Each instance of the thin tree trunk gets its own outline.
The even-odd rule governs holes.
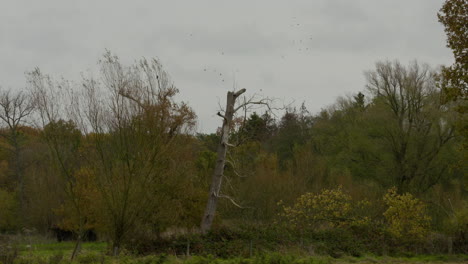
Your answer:
[[[79,234],[77,239],[75,245],[74,249],[72,253],[71,260],[73,261],[77,256],[81,250],[82,236],[83,235]]]
[[[20,209],[23,214],[24,206],[24,182],[22,170],[20,152],[21,150],[18,142],[17,133],[18,133],[15,129],[12,133],[12,143],[14,150],[14,157],[15,159],[14,164],[14,168],[18,183],[18,189],[20,204]]]
[[[119,255],[120,251],[121,238],[120,237],[118,238],[113,242],[112,247],[112,256],[116,257],[117,256]]]
[[[81,215],[81,210],[79,210],[79,208],[75,202],[75,204],[79,217],[79,223],[77,240],[76,240],[74,249],[71,256],[71,261],[72,261],[77,257],[81,250],[81,246],[84,236],[85,231],[84,230],[84,221],[82,216]]]
[[[217,204],[222,183],[222,178],[224,173],[224,169],[226,161],[226,156],[230,131],[231,124],[234,114],[234,110],[235,102],[238,96],[245,92],[245,88],[235,93],[231,91],[227,93],[227,97],[226,108],[223,118],[223,123],[221,133],[221,140],[218,146],[217,153],[217,158],[215,167],[211,183],[207,204],[204,215],[202,219],[201,226],[201,232],[204,234],[208,232],[211,228],[214,218],[217,206]]]

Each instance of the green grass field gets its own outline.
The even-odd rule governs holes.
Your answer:
[[[359,263],[363,264],[368,263],[386,263],[390,264],[397,263],[468,263],[468,255],[440,255],[430,256],[396,257],[376,256],[352,257],[334,258],[322,256],[310,256],[284,255],[276,253],[272,253],[255,256],[251,258],[242,258],[218,259],[212,256],[168,256],[164,255],[142,256],[135,256],[128,252],[123,252],[122,256],[116,257],[106,256],[107,244],[103,242],[83,243],[81,252],[78,258],[72,262],[69,261],[74,246],[74,242],[67,242],[57,243],[38,243],[30,245],[24,244],[18,247],[19,253],[13,263],[22,264],[30,263],[33,264],[44,264],[48,263],[52,264],[67,263],[92,264],[97,263],[122,264],[161,264],[165,263],[207,264],[215,263],[220,264],[286,264],[290,263],[303,264],[310,263],[335,264]]]
[[[19,249],[20,253],[20,256],[36,256],[49,257],[61,253],[65,255],[71,255],[74,248],[75,244],[74,242],[59,242],[55,243],[41,243],[29,245],[22,244]],[[95,242],[91,243],[83,243],[81,247],[82,248],[81,252],[84,254],[90,253],[94,254],[102,252],[105,252],[107,244],[104,242]]]

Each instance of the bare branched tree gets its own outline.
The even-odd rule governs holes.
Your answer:
[[[246,92],[246,89],[242,89],[235,92],[229,91],[227,94],[226,107],[223,112],[219,112],[216,114],[223,119],[221,130],[221,140],[217,149],[217,158],[214,171],[212,177],[207,204],[201,223],[201,229],[202,233],[207,233],[211,228],[214,219],[219,198],[224,198],[230,201],[235,207],[244,208],[231,197],[225,194],[221,194],[222,184],[225,177],[224,172],[227,163],[231,163],[226,158],[228,147],[233,147],[236,145],[229,142],[230,135],[233,125],[233,121],[235,114],[241,110],[244,112],[244,120],[248,112],[253,109],[260,106],[266,107],[271,111],[271,104],[272,100],[268,98],[258,98],[258,96],[253,96],[249,98],[243,97],[242,100],[238,100],[240,96]]]
[[[143,222],[153,214],[160,202],[157,197],[158,191],[172,175],[172,169],[182,135],[188,134],[194,126],[196,116],[189,106],[183,102],[177,103],[174,98],[178,91],[158,61],[144,59],[129,67],[124,67],[116,56],[106,52],[101,63],[102,83],[94,79],[86,79],[83,83],[84,90],[82,115],[89,127],[90,143],[93,149],[89,163],[96,173],[97,184],[106,210],[105,219],[112,242],[113,254],[117,255],[126,238],[139,222]]]
[[[32,112],[34,108],[32,101],[28,93],[20,92],[13,92],[9,90],[0,91],[0,118],[3,129],[0,134],[8,143],[9,147],[8,150],[13,154],[14,172],[18,186],[18,190],[20,201],[20,207],[24,206],[24,181],[23,176],[24,166],[21,155],[21,127],[25,125],[26,119]]]
[[[447,106],[441,105],[440,92],[435,83],[436,73],[427,65],[414,62],[407,66],[402,65],[397,61],[393,62],[376,62],[376,70],[367,72],[367,89],[376,96],[376,102],[382,104],[389,111],[390,115],[386,117],[381,128],[385,130],[384,137],[388,143],[393,158],[395,174],[395,184],[402,190],[412,185],[421,190],[426,190],[438,182],[445,173],[446,167],[434,172],[433,165],[446,145],[455,137],[452,117]]]
[[[70,103],[72,89],[69,83],[65,81],[61,83],[55,82],[48,75],[44,74],[37,68],[35,70],[27,74],[28,79],[37,111],[38,119],[36,126],[42,129],[43,135],[61,177],[64,183],[63,189],[67,199],[72,205],[75,217],[74,221],[78,223],[75,231],[77,238],[75,246],[71,256],[72,261],[78,255],[81,249],[81,245],[85,230],[86,219],[83,206],[81,202],[83,199],[82,194],[76,191],[74,187],[76,182],[76,173],[80,168],[80,163],[81,157],[78,151],[78,145],[82,136],[81,132],[72,121],[64,121],[72,119],[67,113]]]
[[[158,193],[167,182],[179,173],[177,163],[179,146],[185,144],[195,124],[196,115],[185,102],[176,102],[174,97],[178,91],[157,59],[149,60],[143,59],[130,66],[123,66],[116,56],[107,51],[100,62],[101,70],[100,78],[84,77],[80,86],[72,86],[69,82],[56,83],[37,69],[29,75],[40,121],[39,127],[44,128],[45,137],[66,181],[70,187],[65,190],[75,207],[79,225],[77,247],[78,249],[84,224],[83,209],[79,193],[74,192],[74,177],[79,174],[78,167],[91,173],[96,187],[97,197],[100,208],[99,221],[104,223],[102,227],[112,241],[113,254],[117,255],[126,239],[140,222],[145,224],[159,206]],[[60,141],[60,131],[55,131],[62,120],[72,120],[71,124],[79,128],[78,132],[86,143],[86,155],[77,157],[80,153],[67,147],[66,143]],[[73,158],[82,162],[74,167]],[[73,259],[78,250],[71,255]]]

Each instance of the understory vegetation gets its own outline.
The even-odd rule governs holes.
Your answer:
[[[0,260],[2,263],[31,264],[68,264],[66,263],[83,264],[122,263],[133,264],[174,264],[178,263],[205,264],[213,263],[224,264],[230,263],[231,264],[274,264],[305,263],[328,264],[339,263],[343,264],[352,263],[440,263],[463,263],[467,261],[468,257],[464,255],[404,255],[390,257],[386,256],[366,255],[358,257],[352,256],[333,257],[329,256],[312,256],[295,251],[287,253],[281,252],[271,252],[255,253],[250,256],[240,256],[223,258],[209,254],[201,256],[164,254],[156,254],[145,256],[138,256],[124,251],[120,256],[114,257],[105,254],[106,243],[101,243],[91,242],[83,243],[83,252],[72,261],[69,258],[74,246],[72,242],[55,243],[50,241],[47,242],[43,241],[30,247],[23,245],[19,247],[15,255],[10,255],[8,260],[4,255]]]

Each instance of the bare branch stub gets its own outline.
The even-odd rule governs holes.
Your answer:
[[[217,112],[217,115],[224,119],[226,119],[226,117],[222,114],[220,113],[222,112]]]
[[[237,97],[246,92],[246,89],[244,88],[234,93],[234,97]]]

